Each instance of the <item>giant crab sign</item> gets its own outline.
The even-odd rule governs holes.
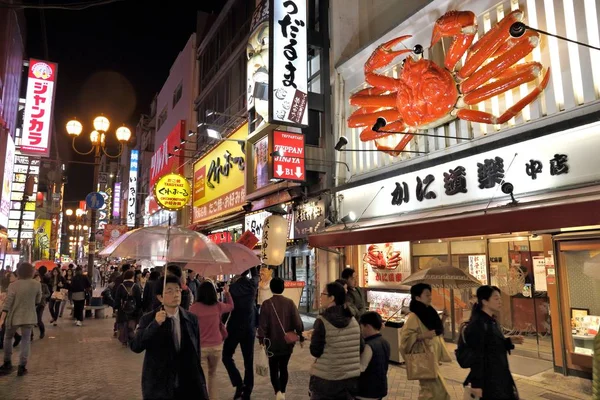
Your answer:
[[[395,46],[412,36],[408,35],[395,38],[379,46],[371,55],[364,66],[365,81],[371,86],[352,95],[349,104],[360,107],[347,119],[350,128],[364,127],[359,139],[364,142],[374,140],[377,149],[396,157],[412,139],[412,134],[442,125],[457,118],[474,122],[490,124],[503,124],[515,116],[542,93],[549,81],[549,67],[539,83],[525,96],[498,116],[470,108],[474,105],[541,77],[544,67],[538,62],[518,62],[530,53],[539,45],[540,40],[538,32],[528,30],[517,38],[511,35],[510,29],[513,24],[522,20],[524,16],[523,10],[514,10],[473,44],[477,32],[476,15],[470,11],[449,11],[436,21],[431,40],[431,48],[444,37],[453,37],[453,42],[446,53],[444,67],[421,57],[424,48],[418,44],[412,49],[393,50]],[[379,69],[388,66],[396,57],[409,53],[415,54],[404,60],[397,79],[375,73]],[[387,145],[379,140],[394,134],[389,131],[404,132],[395,146]],[[372,128],[378,118],[383,118],[387,121],[386,132],[376,132]],[[466,53],[466,60],[460,69],[457,64]]]

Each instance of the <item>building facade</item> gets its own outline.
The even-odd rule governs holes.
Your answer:
[[[408,289],[401,282],[419,270],[449,265],[468,273],[483,284],[497,285],[503,292],[502,322],[507,331],[526,335],[525,345],[517,350],[523,354],[552,361],[557,372],[591,376],[593,332],[597,332],[600,310],[596,306],[597,260],[600,222],[596,158],[589,151],[600,138],[597,120],[600,112],[600,76],[593,66],[600,60],[598,51],[542,33],[546,32],[598,47],[599,40],[597,2],[552,2],[539,0],[517,1],[462,1],[460,11],[471,11],[473,22],[465,30],[473,33],[475,46],[500,22],[507,39],[502,49],[485,48],[489,58],[509,56],[513,42],[532,47],[516,58],[507,72],[491,60],[484,78],[471,57],[460,54],[448,62],[453,38],[444,38],[429,46],[437,19],[454,6],[450,1],[414,1],[402,12],[386,2],[368,2],[378,7],[355,8],[342,1],[334,2],[332,34],[335,63],[334,128],[337,141],[335,158],[349,166],[348,175],[338,174],[333,204],[337,212],[336,224],[309,239],[311,246],[341,249],[344,264],[359,270],[361,285],[368,288],[371,307],[396,320]],[[442,287],[434,289],[434,305],[451,313],[446,330],[446,339],[456,341],[459,324],[469,316],[473,292]],[[529,74],[506,90],[486,92],[502,74],[515,76],[529,67]],[[461,93],[460,101],[436,97],[436,93],[451,93],[455,84],[440,92],[444,80],[463,75],[465,80],[456,82]],[[434,75],[423,75],[418,69],[431,62],[440,67]],[[407,50],[401,57],[385,57],[386,50]],[[525,30],[507,32],[518,21],[525,23]],[[435,105],[436,110],[417,107],[424,103]],[[401,42],[395,39],[405,35],[412,35]],[[542,31],[538,34],[527,25]]]

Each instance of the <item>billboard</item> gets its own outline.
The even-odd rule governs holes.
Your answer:
[[[57,64],[40,60],[30,59],[23,125],[23,131],[20,150],[24,154],[29,154],[39,156],[49,156],[49,151],[54,97],[57,74]]]
[[[35,241],[35,245],[38,251],[37,255],[40,259],[44,260],[48,260],[50,256],[50,243],[52,228],[52,221],[48,219],[36,219],[34,223]]]
[[[5,155],[5,161],[0,202],[0,225],[7,228],[9,214],[11,206],[11,185],[12,185],[15,156],[15,144],[12,137],[8,134]]]
[[[127,227],[135,227],[136,221],[136,211],[137,188],[138,168],[139,154],[138,150],[133,149],[135,150],[131,150],[130,159],[129,184],[127,202]]]
[[[240,208],[245,202],[245,143],[249,125],[245,124],[228,138],[233,140],[224,141],[194,164],[193,193],[193,219],[194,223],[222,215]]]
[[[40,167],[40,159],[38,158],[17,154],[14,156],[13,173],[10,197],[11,201],[9,214],[8,229],[7,235],[9,239],[34,239],[34,225],[36,205],[35,197],[31,196],[25,200],[25,184],[28,175],[34,177],[33,193],[37,193],[37,185]]]

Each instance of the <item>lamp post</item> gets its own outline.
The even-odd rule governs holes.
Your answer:
[[[81,123],[75,119],[68,122],[66,126],[67,133],[73,137],[72,145],[75,152],[81,155],[86,155],[94,153],[94,165],[93,192],[97,191],[101,154],[103,153],[110,158],[118,158],[122,153],[124,146],[129,140],[131,136],[131,132],[127,127],[123,126],[118,128],[115,133],[116,137],[119,142],[119,150],[118,154],[114,155],[109,154],[105,148],[105,143],[106,135],[110,125],[109,120],[103,116],[99,116],[94,119],[93,124],[95,130],[91,132],[89,136],[92,147],[88,152],[81,152],[77,150],[75,143],[76,138],[81,134],[83,127]],[[95,209],[91,209],[89,232],[88,257],[88,275],[92,280],[93,274],[95,251],[96,246],[95,239],[95,230],[97,214]]]
[[[70,209],[65,210],[66,220],[70,223],[69,227],[70,235],[76,234],[74,237],[71,235],[69,239],[71,247],[75,247],[75,255],[74,259],[77,264],[79,261],[79,254],[80,244],[82,244],[82,231],[87,231],[88,227],[87,225],[82,225],[82,223],[85,223],[85,217],[87,212],[79,208],[74,211]]]

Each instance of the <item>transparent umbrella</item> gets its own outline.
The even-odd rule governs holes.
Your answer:
[[[230,261],[226,263],[214,263],[198,265],[197,268],[191,268],[189,264],[185,267],[195,271],[204,277],[228,274],[237,275],[253,267],[260,265],[261,261],[253,251],[244,245],[237,243],[223,243],[218,245],[226,255]]]
[[[157,226],[153,227],[141,228],[127,232],[100,252],[99,256],[149,260],[155,263],[175,263],[188,264],[189,268],[193,269],[204,264],[219,263],[229,263],[229,259],[222,250],[205,236],[197,232],[185,228],[164,226]]]

